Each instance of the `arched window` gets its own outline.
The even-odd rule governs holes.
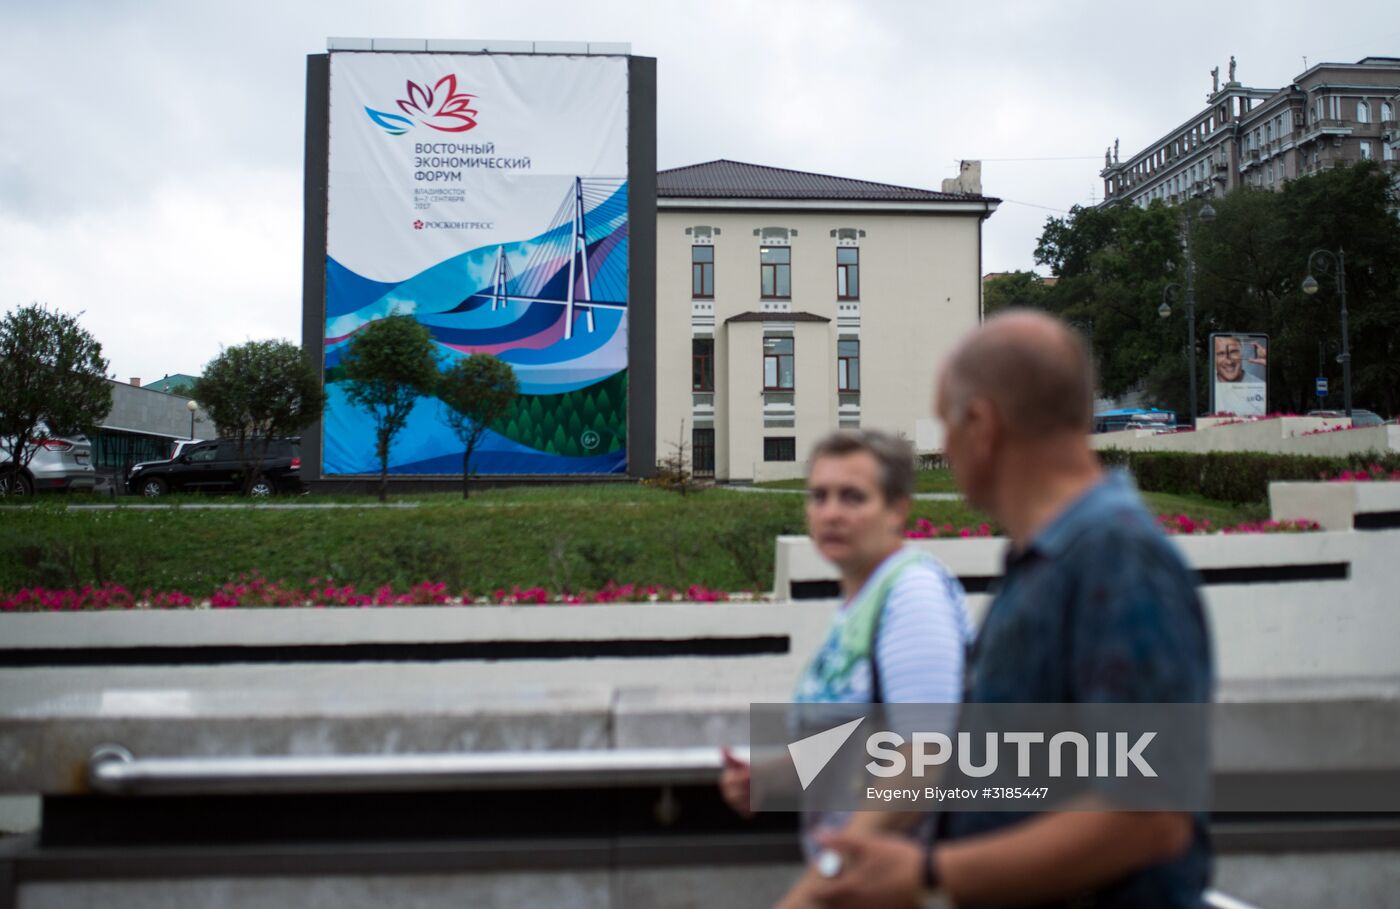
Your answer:
[[[1395,118],[1393,105],[1389,102],[1382,102],[1381,109],[1381,121],[1393,121]]]
[[[1370,113],[1369,104],[1363,100],[1357,102],[1357,113],[1356,118],[1358,123],[1370,123]]]

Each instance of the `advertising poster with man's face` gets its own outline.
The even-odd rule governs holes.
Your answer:
[[[1266,412],[1267,390],[1267,336],[1262,334],[1232,333],[1211,334],[1211,347],[1214,369],[1212,411],[1216,413],[1229,413],[1241,416],[1263,416]]]

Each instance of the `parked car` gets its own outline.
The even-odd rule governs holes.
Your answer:
[[[156,459],[148,461],[138,462],[130,467],[127,472],[127,478],[134,476],[138,469],[143,470],[157,464],[163,464],[176,459],[188,448],[206,440],[194,439],[175,439],[171,443],[168,455],[164,458]],[[135,492],[135,490],[128,487],[128,491]]]
[[[222,439],[186,445],[169,461],[141,463],[133,466],[128,477],[128,490],[153,499],[173,491],[187,492],[237,493],[243,490],[246,466],[234,441]],[[306,490],[300,476],[299,439],[275,439],[268,442],[267,451],[260,464],[259,476],[249,493],[254,496],[263,497],[279,493],[298,493]]]
[[[1357,427],[1382,426],[1386,421],[1377,414],[1366,409],[1352,408],[1352,426]],[[1308,412],[1306,416],[1334,418],[1345,418],[1345,410],[1314,410]]]
[[[0,496],[10,495],[27,496],[39,492],[92,491],[96,485],[97,477],[92,461],[92,446],[87,437],[79,433],[63,436],[51,434],[47,426],[40,423],[32,440],[38,447],[28,464],[18,468],[11,453],[4,444],[0,442]]]

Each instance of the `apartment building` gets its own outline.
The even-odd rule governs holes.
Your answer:
[[[1106,152],[1103,171],[1105,203],[1125,202],[1145,207],[1156,199],[1172,205],[1193,197],[1221,195],[1243,185],[1278,190],[1285,181],[1345,162],[1375,159],[1393,168],[1400,155],[1400,134],[1395,117],[1400,98],[1400,57],[1366,57],[1354,64],[1320,63],[1309,68],[1280,89],[1248,87],[1235,80],[1233,57],[1228,81],[1220,86],[1217,73],[1205,108],[1125,160],[1120,160],[1116,147]]]
[[[941,437],[929,411],[936,368],[953,343],[980,321],[981,226],[1000,201],[980,194],[980,176],[942,192],[721,160],[659,172],[657,188],[657,450],[662,457],[684,440],[695,473],[734,483],[801,477],[807,452],[818,438],[837,427],[871,427],[905,435],[921,450],[941,448]]]

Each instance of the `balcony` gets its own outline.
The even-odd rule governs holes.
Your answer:
[[[1315,120],[1311,132],[1327,134],[1351,134],[1353,124],[1349,121],[1328,118]]]

